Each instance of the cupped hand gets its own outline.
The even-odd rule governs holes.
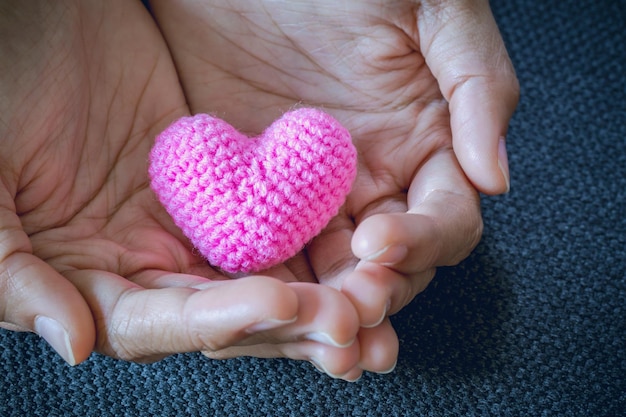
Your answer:
[[[150,5],[168,44],[192,113],[207,112],[219,115],[244,132],[258,133],[284,112],[298,105],[318,106],[335,115],[351,132],[359,153],[359,173],[343,210],[307,248],[291,271],[302,280],[313,280],[341,290],[356,306],[361,324],[359,365],[351,372],[354,376],[361,369],[383,372],[393,369],[399,344],[387,317],[400,309],[429,284],[437,266],[454,264],[466,257],[480,239],[482,228],[478,191],[493,194],[504,192],[510,187],[504,137],[519,96],[516,78],[487,1],[320,1],[310,2],[153,0]],[[245,348],[223,350],[222,355],[240,354]]]
[[[140,2],[67,1],[5,2],[0,7],[0,224],[0,327],[38,332],[72,365],[85,359],[94,348],[101,353],[128,360],[152,361],[172,353],[192,351],[220,351],[231,345],[254,345],[246,354],[282,356],[312,360],[333,375],[342,376],[357,365],[359,345],[355,340],[359,325],[357,313],[346,296],[334,289],[310,283],[284,283],[296,280],[287,268],[277,267],[273,274],[282,280],[261,275],[231,281],[194,254],[150,190],[147,175],[148,154],[155,136],[176,118],[189,113],[170,54],[152,18]]]

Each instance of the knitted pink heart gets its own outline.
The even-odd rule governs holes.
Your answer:
[[[151,152],[150,176],[152,188],[176,224],[211,264],[230,272],[245,272],[258,271],[285,261],[300,251],[308,241],[318,234],[337,213],[349,192],[356,173],[356,153],[349,132],[328,114],[315,109],[302,108],[285,114],[258,137],[250,138],[239,132],[223,120],[204,114],[179,119],[158,136]]]

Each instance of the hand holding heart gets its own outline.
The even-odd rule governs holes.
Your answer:
[[[6,35],[0,48],[0,62],[12,63],[0,76],[0,237],[0,326],[38,332],[71,364],[84,360],[92,350],[123,359],[151,361],[172,353],[201,350],[215,359],[246,355],[310,360],[331,375],[353,381],[365,370],[384,372],[394,367],[399,344],[387,316],[403,307],[430,282],[436,266],[460,261],[480,238],[481,222],[476,189],[493,194],[506,190],[506,162],[502,153],[503,135],[517,99],[515,77],[486,1],[433,2],[400,2],[389,8],[384,1],[335,2],[222,2],[151,1],[152,15],[138,2],[89,3],[69,0],[48,5],[41,20],[34,2],[15,2],[18,12],[0,18]],[[155,138],[175,120],[196,113],[218,114],[241,131],[260,133],[287,110],[302,105],[323,108],[348,129],[359,154],[359,170],[345,202],[323,230],[297,255],[254,276],[232,280],[210,266],[190,245],[150,190],[147,162]]]
[[[172,2],[152,0],[153,13],[170,45],[192,114],[203,113],[218,114],[229,123],[246,132],[260,132],[296,104],[323,108],[348,128],[359,154],[359,167],[353,187],[337,217],[299,255],[285,264],[300,279],[312,280],[342,291],[356,309],[361,327],[357,339],[361,351],[357,369],[384,371],[393,367],[399,344],[387,317],[402,308],[430,283],[436,266],[455,264],[465,257],[479,240],[482,228],[478,196],[474,186],[487,193],[503,192],[508,187],[502,140],[517,100],[515,75],[486,2],[393,2],[370,0],[355,2],[318,1],[307,3],[260,2],[241,4],[219,1],[211,2],[222,13],[213,14],[196,2]],[[225,349],[219,353],[219,358],[254,353],[258,345],[249,348]]]

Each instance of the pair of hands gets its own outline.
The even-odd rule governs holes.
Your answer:
[[[176,352],[201,351],[213,359],[247,355],[308,360],[331,376],[355,381],[363,371],[391,371],[397,358],[398,340],[388,319],[428,285],[437,266],[454,264],[466,257],[479,241],[482,228],[478,191],[490,194],[505,192],[509,185],[504,136],[518,99],[517,81],[487,1],[325,1],[321,2],[152,0],[152,16],[140,2],[114,1],[23,2],[12,0],[0,8],[0,127],[0,326],[40,333],[71,365],[83,361],[93,350],[126,360],[153,361]],[[203,112],[216,114],[243,131],[258,132],[297,103],[322,107],[349,128],[359,153],[359,170],[353,189],[339,215],[302,253],[282,265],[251,277],[228,279],[197,256],[151,193],[147,176],[148,154],[155,136],[178,117]]]

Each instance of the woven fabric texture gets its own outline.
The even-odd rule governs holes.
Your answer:
[[[626,416],[626,2],[622,0],[493,0],[492,7],[522,84],[521,101],[507,136],[512,180],[510,194],[483,199],[485,231],[483,240],[469,258],[458,266],[440,269],[429,288],[392,319],[401,341],[397,370],[387,375],[366,375],[354,385],[332,380],[315,371],[308,363],[244,358],[220,362],[210,361],[197,354],[177,355],[151,365],[126,363],[95,355],[76,368],[67,367],[38,336],[0,331],[0,416],[547,416]]]
[[[348,131],[329,115],[317,109],[301,108],[287,113],[256,138],[249,138],[219,118],[204,114],[181,118],[159,135],[151,153],[150,176],[153,189],[177,225],[211,264],[230,272],[247,272],[265,269],[291,258],[325,227],[343,204],[356,174],[357,156]]]

